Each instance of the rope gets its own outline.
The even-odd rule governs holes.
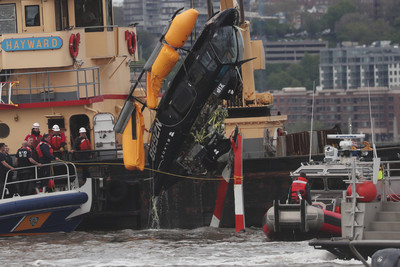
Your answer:
[[[206,178],[197,177],[187,176],[176,174],[165,172],[150,168],[146,168],[146,167],[143,169],[147,170],[163,174],[171,176],[173,176],[185,179],[195,180],[214,181],[219,181],[224,178],[221,177],[217,178],[210,178],[204,177]],[[122,163],[101,163],[97,162],[89,163],[77,163],[65,161],[62,161],[66,163],[71,163],[77,165],[125,165]],[[242,176],[234,176],[234,178],[226,178],[229,180],[238,179],[242,179],[243,181],[244,177]]]

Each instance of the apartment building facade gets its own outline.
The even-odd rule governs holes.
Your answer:
[[[320,85],[323,90],[330,89],[356,89],[360,87],[385,87],[392,88],[400,86],[400,48],[397,46],[392,46],[387,42],[378,42],[373,45],[368,47],[364,46],[354,46],[354,45],[322,49],[320,53]]]
[[[400,107],[400,87],[390,89],[386,87],[372,88],[345,89],[317,90],[313,97],[313,92],[302,88],[285,88],[280,91],[273,91],[274,100],[272,112],[280,112],[288,116],[287,124],[293,124],[299,122],[310,122],[312,117],[313,99],[314,97],[314,121],[321,122],[328,127],[332,127],[337,124],[341,125],[341,129],[347,129],[349,121],[352,123],[352,133],[366,133],[367,139],[371,140],[371,134],[370,105],[373,120],[375,137],[377,142],[391,142],[399,140],[398,131],[400,125],[399,121]]]

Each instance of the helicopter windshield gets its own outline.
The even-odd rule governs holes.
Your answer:
[[[239,59],[239,45],[240,41],[237,40],[242,38],[239,32],[239,36],[232,26],[228,26],[220,28],[216,31],[211,41],[211,44],[215,53],[219,60],[223,64],[236,63]],[[242,42],[243,44],[243,39]]]

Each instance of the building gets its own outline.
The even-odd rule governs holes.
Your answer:
[[[319,55],[321,50],[328,48],[328,42],[323,41],[311,40],[300,40],[296,41],[277,41],[272,42],[270,41],[264,42],[265,57],[267,64],[280,63],[298,63],[301,61],[305,54],[314,55]]]
[[[328,48],[321,50],[320,57],[320,84],[322,89],[355,89],[361,87],[387,87],[391,88],[400,86],[400,48],[397,46],[392,46],[387,42],[377,42],[372,46],[368,47],[364,46],[343,46],[336,48]]]
[[[348,126],[349,121],[351,121],[353,133],[365,133],[370,141],[371,128],[370,125],[370,114],[369,95],[370,93],[371,109],[372,115],[374,122],[374,129],[375,137],[377,142],[387,142],[398,141],[398,131],[400,124],[396,117],[400,112],[400,87],[395,88],[371,88],[347,89],[317,90],[314,96],[314,121],[322,122],[328,127],[332,127],[338,124],[345,130]],[[274,101],[273,106],[272,113],[280,112],[288,117],[287,124],[293,124],[297,122],[307,122],[311,121],[313,102],[313,96],[312,91],[307,91],[304,87],[298,88],[285,88],[282,90],[273,92]]]
[[[207,1],[177,0],[124,0],[123,5],[124,24],[127,25],[134,23],[138,23],[137,28],[141,30],[145,30],[157,36],[160,35],[168,24],[173,14],[178,10],[182,8],[188,9],[193,7],[199,11],[199,15],[196,24],[196,31],[198,32],[201,30],[208,19]],[[218,0],[212,0],[214,13],[219,11],[220,1]],[[245,10],[249,10],[250,6],[250,1],[244,1]]]

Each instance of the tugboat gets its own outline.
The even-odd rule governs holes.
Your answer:
[[[66,137],[65,151],[57,151],[66,162],[73,161],[77,167],[80,185],[84,180],[82,168],[88,165],[93,189],[93,205],[91,211],[79,227],[83,229],[113,229],[142,227],[141,218],[147,223],[147,207],[140,197],[149,198],[139,192],[150,192],[148,172],[128,172],[122,166],[121,136],[115,134],[113,130],[114,123],[123,105],[131,86],[130,75],[130,64],[138,58],[136,32],[135,27],[118,27],[113,24],[112,0],[88,0],[84,1],[70,0],[29,1],[11,0],[0,2],[1,17],[0,24],[0,115],[0,139],[10,147],[11,154],[16,152],[27,134],[31,133],[31,126],[35,123],[39,124],[41,133],[51,133],[53,126],[57,125]],[[81,128],[85,129],[92,148],[90,160],[77,160],[76,155],[80,152],[70,153]]]
[[[351,177],[350,165],[353,161],[357,163],[370,161],[372,158],[370,147],[368,143],[364,141],[364,147],[358,150],[354,145],[354,140],[366,137],[365,135],[343,134],[338,135],[328,135],[328,139],[343,139],[339,144],[339,149],[332,146],[325,146],[325,156],[323,161],[311,161],[302,165],[296,170],[290,174],[292,180],[296,180],[300,173],[305,173],[307,177],[310,188],[312,203],[310,206],[299,194],[299,199],[298,203],[288,204],[289,197],[285,204],[280,204],[280,200],[275,200],[273,205],[264,216],[263,221],[263,230],[269,240],[302,240],[320,237],[333,237],[341,236],[341,201],[343,194],[347,189],[346,181]]]

